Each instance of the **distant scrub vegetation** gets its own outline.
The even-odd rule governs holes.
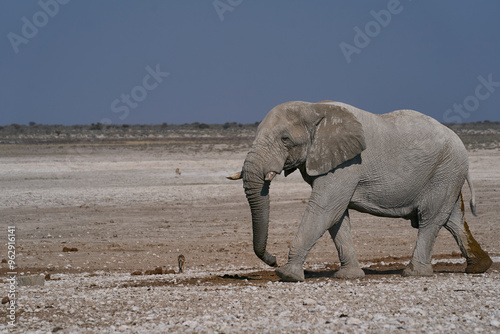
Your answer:
[[[178,124],[169,124],[165,122],[159,125],[150,125],[140,124],[136,125],[124,124],[104,124],[99,122],[88,125],[44,125],[33,122],[29,122],[29,125],[21,125],[16,123],[0,126],[0,131],[4,130],[10,132],[30,129],[34,133],[40,130],[58,129],[87,130],[99,130],[97,131],[115,129],[143,129],[147,128],[152,130],[165,129],[175,130],[182,129],[190,129],[194,130],[199,129],[216,129],[214,130],[222,129],[226,130],[229,129],[242,128],[249,129],[256,128],[261,122],[257,122],[248,124],[244,124],[233,122],[229,122],[222,124],[209,124],[196,122],[192,123]]]
[[[223,124],[189,123],[179,125],[164,123],[156,125],[105,124],[99,122],[88,125],[73,125],[69,126],[59,125],[42,125],[31,121],[28,125],[15,124],[0,126],[0,144],[13,143],[40,143],[85,142],[132,140],[143,140],[168,141],[191,137],[214,141],[219,140],[230,140],[234,138],[240,141],[252,142],[259,122],[244,124],[233,122],[227,122]],[[483,148],[500,148],[500,122],[483,121],[485,122],[444,124],[457,133],[468,149]]]

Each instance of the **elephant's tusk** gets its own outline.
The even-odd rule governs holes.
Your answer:
[[[226,177],[227,179],[232,180],[237,180],[242,179],[242,172],[239,172],[235,173]]]
[[[274,172],[270,172],[266,174],[265,181],[269,181],[269,182],[273,180],[273,179],[276,175],[276,173]]]

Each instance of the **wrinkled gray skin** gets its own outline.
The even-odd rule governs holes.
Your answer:
[[[246,158],[242,171],[243,185],[251,209],[253,229],[253,243],[255,254],[270,266],[277,266],[276,257],[266,252],[269,218],[269,186],[273,176],[284,171],[285,176],[298,169],[307,183],[312,187],[311,195],[296,236],[291,245],[287,264],[277,269],[277,273],[284,281],[304,281],[303,264],[309,251],[327,230],[330,234],[338,251],[341,267],[334,277],[345,278],[359,278],[364,276],[357,259],[350,230],[349,209],[384,217],[401,217],[410,220],[413,227],[418,228],[418,238],[411,261],[403,272],[403,276],[424,276],[432,274],[431,253],[438,232],[443,226],[452,233],[463,255],[467,260],[466,272],[477,273],[487,271],[492,261],[474,239],[464,221],[463,203],[460,203],[462,187],[466,178],[474,194],[468,175],[468,154],[462,142],[455,133],[431,118],[412,110],[401,110],[382,115],[375,115],[342,103],[324,101],[319,103],[295,102],[284,103],[272,109],[260,124],[252,148]],[[474,211],[474,196],[470,206]]]

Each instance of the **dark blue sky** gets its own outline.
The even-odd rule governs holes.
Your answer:
[[[244,123],[259,121],[276,105],[290,100],[317,101],[328,99],[344,102],[377,114],[406,108],[418,110],[443,122],[500,121],[500,1],[395,1],[302,1],[208,0],[204,1],[116,0],[52,0],[28,1],[0,0],[0,124],[37,122],[43,124],[89,124],[93,122],[140,124],[205,122],[210,123],[239,122]]]

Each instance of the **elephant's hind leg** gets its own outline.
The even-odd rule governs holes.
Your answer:
[[[334,242],[337,249],[341,267],[334,275],[335,278],[342,278],[347,279],[362,278],[366,275],[360,267],[355,250],[351,232],[349,213],[347,210],[342,219],[336,224],[328,230]]]
[[[442,173],[435,175],[436,181],[429,183],[428,189],[422,193],[421,203],[417,208],[418,232],[417,240],[412,259],[401,275],[406,276],[431,276],[433,272],[431,261],[432,252],[436,238],[441,228],[447,222],[454,207],[456,200],[455,196],[450,197],[451,194],[460,192],[455,190],[463,185],[458,182],[450,182],[446,184],[440,184],[440,180],[447,176]]]
[[[402,276],[431,276],[433,273],[433,268],[431,262],[431,257],[432,251],[436,238],[441,227],[441,224],[428,223],[423,226],[421,224],[418,231],[417,241],[410,264],[403,270]]]
[[[462,195],[461,193],[460,196],[457,200],[449,219],[445,225],[446,229],[451,232],[467,262],[466,273],[480,273],[484,272],[492,265],[492,261],[488,254],[484,251],[482,249],[471,233],[464,217],[464,205]]]

